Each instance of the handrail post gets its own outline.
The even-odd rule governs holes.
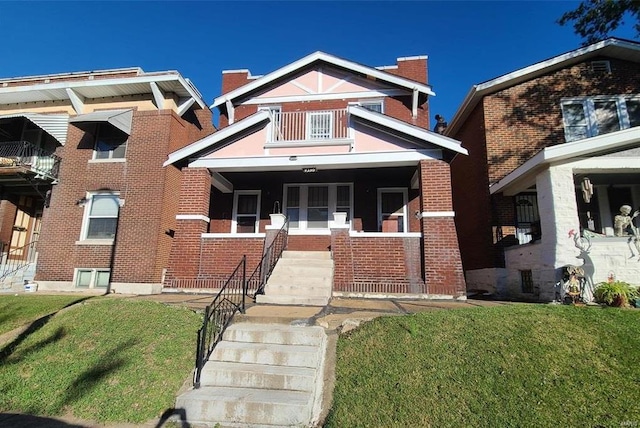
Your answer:
[[[242,263],[243,267],[242,274],[242,280],[243,288],[242,292],[241,309],[240,309],[242,314],[245,314],[245,300],[247,293],[248,286],[246,276],[246,255],[247,254],[243,255]]]

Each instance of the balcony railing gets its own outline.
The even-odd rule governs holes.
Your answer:
[[[58,177],[60,162],[60,158],[53,154],[48,153],[27,141],[15,141],[13,142],[4,142],[0,143],[0,169],[5,168],[14,168],[18,167],[36,173],[39,178],[52,179],[57,179]]]
[[[351,138],[348,123],[348,117],[346,109],[339,109],[337,110],[303,111],[301,112],[272,112],[272,120],[268,142],[273,143],[298,142],[330,142],[336,140],[345,140]]]

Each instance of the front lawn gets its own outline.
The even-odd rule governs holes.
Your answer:
[[[9,294],[0,294],[0,335],[1,335],[21,326],[28,324],[41,317],[56,312],[68,305],[87,297],[76,295],[35,295],[21,294],[17,295]]]
[[[202,316],[188,309],[172,307],[149,301],[136,301],[111,297],[94,297],[50,318],[48,322],[15,345],[0,351],[0,412],[55,416],[71,415],[77,418],[102,422],[144,422],[160,416],[165,410],[174,406],[176,394],[193,369],[196,333],[201,323]]]
[[[339,339],[334,403],[326,427],[556,427],[562,426],[617,427],[640,423],[640,311],[545,305],[506,305],[497,307],[466,309],[424,313],[403,317],[383,317],[375,320]]]

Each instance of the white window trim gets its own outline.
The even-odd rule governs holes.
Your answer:
[[[587,138],[599,135],[598,123],[595,114],[595,102],[615,101],[616,104],[620,129],[628,129],[630,126],[630,120],[626,105],[626,100],[631,100],[640,101],[640,94],[623,95],[605,96],[579,97],[561,98],[561,109],[563,120],[563,124],[565,131],[565,141],[568,141],[566,130],[568,125],[563,106],[571,104],[583,104],[587,130]]]
[[[380,113],[384,114],[384,99],[380,98],[381,99],[361,100],[356,104],[362,107],[364,107],[367,105],[378,105],[378,103],[381,107],[381,111]]]
[[[334,126],[334,115],[332,111],[311,111],[306,113],[306,140],[325,140],[333,138]],[[317,138],[312,137],[312,131],[311,127],[312,119],[310,119],[315,116],[329,116],[329,133],[327,137]]]
[[[237,234],[237,219],[238,215],[237,211],[238,207],[238,199],[239,195],[257,195],[256,220],[253,234],[259,232],[260,217],[261,197],[261,190],[238,190],[234,192],[233,208],[231,228],[231,234]]]
[[[119,198],[119,192],[87,192],[85,197],[87,201],[84,205],[84,210],[80,236],[78,243],[88,244],[93,243],[100,245],[108,244],[113,242],[114,238],[107,238],[103,239],[97,238],[87,238],[89,219],[89,215],[94,196],[109,195],[118,197],[119,206],[121,207],[124,205],[124,201]],[[118,211],[117,221],[119,221],[120,210]]]
[[[109,268],[74,268],[73,284],[74,288],[81,289],[106,289],[107,287],[96,287],[97,272],[111,272]],[[81,271],[90,271],[91,273],[89,285],[88,287],[80,286],[78,285],[79,275]]]
[[[95,129],[94,148],[93,146],[92,158],[90,162],[102,163],[115,162],[126,162],[126,158],[128,149],[130,135],[127,138],[123,144],[125,144],[125,153],[123,157],[113,158],[113,150],[109,151],[109,158],[96,158],[98,152],[95,148],[98,140],[101,129],[101,127],[110,126],[104,123],[98,123]]]
[[[382,231],[382,193],[402,193],[403,197],[403,232],[397,232],[403,234],[408,233],[408,189],[400,187],[389,187],[387,188],[377,188],[377,206],[378,228],[381,233]]]
[[[317,232],[329,231],[333,215],[337,208],[337,186],[349,186],[350,205],[349,210],[349,221],[346,222],[351,227],[352,223],[354,206],[353,183],[347,182],[340,182],[338,183],[286,183],[283,187],[283,207],[282,211],[285,215],[288,207],[287,194],[288,187],[300,187],[300,193],[299,197],[300,201],[299,210],[299,224],[297,228],[290,226],[289,231],[299,231],[291,234],[313,234]],[[308,228],[307,215],[308,211],[308,186],[328,186],[328,224],[326,228]]]

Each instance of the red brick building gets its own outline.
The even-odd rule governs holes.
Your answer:
[[[465,298],[465,291],[451,200],[450,163],[454,157],[467,155],[460,142],[429,131],[428,97],[435,95],[427,81],[427,57],[398,58],[396,66],[373,68],[318,51],[261,77],[253,77],[248,70],[223,71],[222,93],[211,106],[220,110],[220,130],[171,154],[165,164],[169,170],[180,168],[183,174],[177,223],[165,286],[176,289],[220,287],[244,254],[248,257],[247,267],[251,269],[259,262],[270,227],[270,214],[284,214],[289,220],[288,250],[327,251],[335,264],[332,275],[333,295],[399,294],[427,297]]]
[[[612,38],[543,61],[474,86],[451,121],[445,135],[460,140],[470,156],[459,156],[451,163],[457,228],[468,287],[488,290],[503,296],[548,301],[562,297],[561,283],[568,264],[581,266],[585,283],[584,300],[590,301],[589,294],[597,283],[613,277],[638,285],[640,276],[640,246],[631,227],[621,236],[614,236],[614,220],[622,204],[640,208],[640,128],[636,128],[640,123],[640,43]]]
[[[140,68],[132,68],[5,79],[0,80],[0,181],[2,201],[0,205],[0,240],[2,244],[2,288],[20,287],[23,280],[32,281],[35,266],[35,279],[40,289],[62,290],[91,289],[129,293],[159,293],[168,261],[178,204],[175,196],[179,193],[181,174],[180,170],[161,167],[168,154],[214,132],[210,111],[195,87],[177,72],[144,73]]]

